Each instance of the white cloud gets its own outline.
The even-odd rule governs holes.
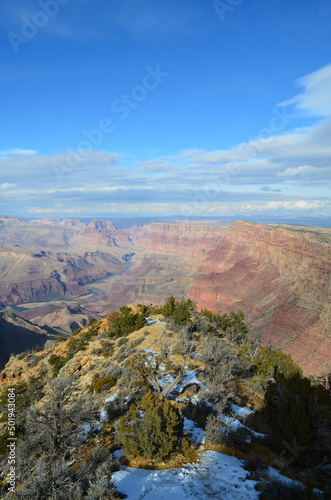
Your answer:
[[[305,166],[300,166],[293,168],[288,168],[283,172],[276,173],[278,177],[294,177],[300,175],[309,175],[314,173],[319,170],[315,167],[308,165],[303,165]]]
[[[241,210],[244,211],[248,210],[259,211],[267,211],[290,210],[300,210],[304,211],[316,209],[321,209],[326,207],[329,203],[329,201],[316,200],[314,201],[299,200],[294,202],[286,201],[271,201],[267,203],[262,205],[256,204],[245,204],[241,205]]]
[[[22,149],[16,148],[12,148],[12,149],[0,151],[0,158],[6,158],[9,156],[26,156],[33,155],[37,154],[37,151],[31,150]]]
[[[41,184],[47,184],[52,187],[57,182],[64,183],[73,178],[79,182],[93,182],[97,177],[101,181],[103,175],[105,175],[105,169],[109,169],[116,166],[122,157],[120,154],[103,151],[89,151],[82,150],[76,151],[61,152],[53,155],[27,153],[29,154],[13,154],[9,155],[5,158],[0,158],[0,177],[4,176],[8,179],[15,181],[19,177],[21,181],[31,185],[32,181]]]
[[[183,151],[179,154],[135,163],[126,163],[122,155],[105,151],[60,152],[54,155],[40,154],[32,150],[10,149],[0,152],[0,188],[2,196],[18,206],[37,211],[32,213],[68,213],[72,210],[78,213],[140,212],[179,213],[185,208],[206,214],[237,213],[241,210],[260,212],[264,210],[275,212],[321,210],[325,208],[331,213],[331,206],[327,200],[331,187],[331,117],[322,119],[313,126],[290,130],[290,121],[286,133],[280,134],[261,132],[257,137],[228,150],[206,151],[198,148]],[[304,89],[299,100],[298,96],[292,100],[296,107],[321,106],[323,102],[328,107],[325,89],[330,78],[331,89],[331,65],[301,79]],[[320,91],[322,95],[322,101],[317,98]],[[15,185],[16,179],[20,180],[19,187]],[[60,209],[56,203],[62,204]]]
[[[331,115],[331,94],[330,90],[331,86],[331,63],[318,70],[299,79],[296,83],[303,88],[303,92],[291,99],[280,104],[281,106],[294,105],[295,108],[302,110],[316,116],[320,116],[323,117]]]
[[[2,183],[0,186],[0,191],[8,191],[16,188],[17,186],[17,184],[11,183]]]

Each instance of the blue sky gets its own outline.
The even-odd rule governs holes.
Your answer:
[[[331,7],[329,0],[311,2],[276,0],[272,2],[253,0],[15,0],[2,0],[0,7],[1,51],[0,93],[2,128],[0,139],[0,213],[21,217],[108,217],[124,215],[257,216],[331,216],[330,190],[331,168]]]

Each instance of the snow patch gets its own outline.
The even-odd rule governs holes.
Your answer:
[[[202,443],[204,439],[204,430],[198,427],[198,425],[193,421],[185,417],[184,418],[184,427],[183,429],[185,434],[188,434],[190,437],[192,442],[198,443]]]
[[[259,494],[254,488],[256,481],[248,480],[249,472],[244,470],[242,463],[237,459],[212,450],[202,454],[200,462],[186,465],[181,468],[157,471],[129,468],[113,473],[112,478],[119,490],[127,495],[128,500],[177,500],[207,500],[211,498],[229,500],[254,500],[259,498]]]

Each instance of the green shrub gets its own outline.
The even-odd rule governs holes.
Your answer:
[[[250,363],[252,367],[251,370],[253,375],[255,375],[258,379],[266,381],[278,373],[280,373],[288,377],[298,374],[302,377],[302,371],[300,367],[294,363],[290,355],[286,354],[281,351],[276,351],[268,346],[259,348],[254,354],[251,352],[252,346],[248,343],[239,347],[237,352],[239,359],[247,363]]]
[[[89,343],[91,339],[97,335],[97,324],[95,319],[90,325],[87,331],[74,330],[71,336],[68,341],[68,349],[67,353],[65,357],[58,356],[54,354],[50,356],[48,361],[53,367],[53,377],[57,376],[61,368],[66,365],[66,363],[72,359],[76,353],[82,350],[86,350],[86,347]]]
[[[250,455],[247,459],[243,461],[246,470],[247,470],[251,472],[260,472],[268,469],[268,465],[265,458],[260,455],[254,454]]]
[[[58,342],[62,342],[67,340],[67,337],[62,334],[60,334],[56,336],[56,340],[57,344]]]
[[[130,346],[131,348],[135,348],[139,345],[144,341],[144,337],[140,337],[136,339],[131,342]]]
[[[307,500],[319,498],[315,493],[306,489],[303,485],[292,483],[292,484],[278,480],[273,480],[270,482],[263,483],[263,492],[261,498],[268,500]]]
[[[109,376],[105,376],[101,378],[100,379],[100,374],[96,374],[93,378],[92,382],[88,390],[88,393],[94,392],[98,394],[104,391],[108,390],[115,385],[115,380]]]
[[[187,324],[189,320],[190,314],[196,311],[196,304],[189,299],[180,301],[181,302],[176,302],[174,295],[167,298],[165,305],[161,308],[159,308],[157,312],[164,315],[165,318],[172,318],[174,322],[178,325],[183,325]]]
[[[109,332],[109,337],[120,337],[141,329],[145,323],[145,314],[135,314],[131,313],[131,309],[126,306],[120,307],[121,315],[117,316],[112,320]]]
[[[44,383],[41,379],[32,377],[26,382],[20,382],[14,386],[15,388],[15,400],[16,422],[15,437],[19,437],[25,432],[25,415],[27,408],[41,398]],[[7,422],[7,418],[8,414],[7,410],[8,406],[8,391],[6,389],[0,399],[0,412],[3,411],[0,422]],[[0,440],[0,456],[3,452],[5,455],[8,451],[7,444],[8,430],[7,427]]]
[[[190,312],[188,308],[187,302],[183,300],[183,301],[175,303],[175,307],[172,316],[173,321],[177,324],[180,325],[185,325],[189,322]]]
[[[49,363],[53,368],[53,377],[55,377],[58,375],[59,371],[66,363],[66,358],[53,354],[49,357],[48,361]]]
[[[214,445],[219,445],[224,444],[226,439],[226,435],[223,429],[224,425],[216,415],[210,414],[207,418],[206,422],[205,433],[205,442]]]
[[[183,432],[183,420],[177,408],[171,405],[169,401],[158,398],[153,393],[149,392],[142,398],[142,408],[144,412],[141,417],[141,413],[135,404],[131,405],[129,410],[125,416],[121,418],[119,425],[120,434],[123,444],[123,449],[127,456],[131,457],[135,457],[139,456],[147,458],[153,458],[159,461],[164,461],[180,449]]]
[[[305,462],[305,457],[319,447],[326,447],[331,425],[331,396],[321,385],[313,387],[307,378],[303,378],[298,374],[288,377],[282,374],[278,374],[274,382],[269,382],[265,396],[265,407],[262,412],[271,428],[275,445],[278,451],[283,451],[285,442],[292,446],[294,442],[299,449],[290,458],[292,463],[295,459],[298,464]]]

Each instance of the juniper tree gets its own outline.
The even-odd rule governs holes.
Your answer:
[[[177,408],[171,405],[169,401],[165,399],[161,400],[151,392],[144,396],[142,403],[142,413],[134,403],[127,413],[119,422],[119,435],[122,441],[125,453],[130,457],[134,457],[141,456],[147,458],[153,458],[161,462],[180,449],[183,432],[183,420]]]

